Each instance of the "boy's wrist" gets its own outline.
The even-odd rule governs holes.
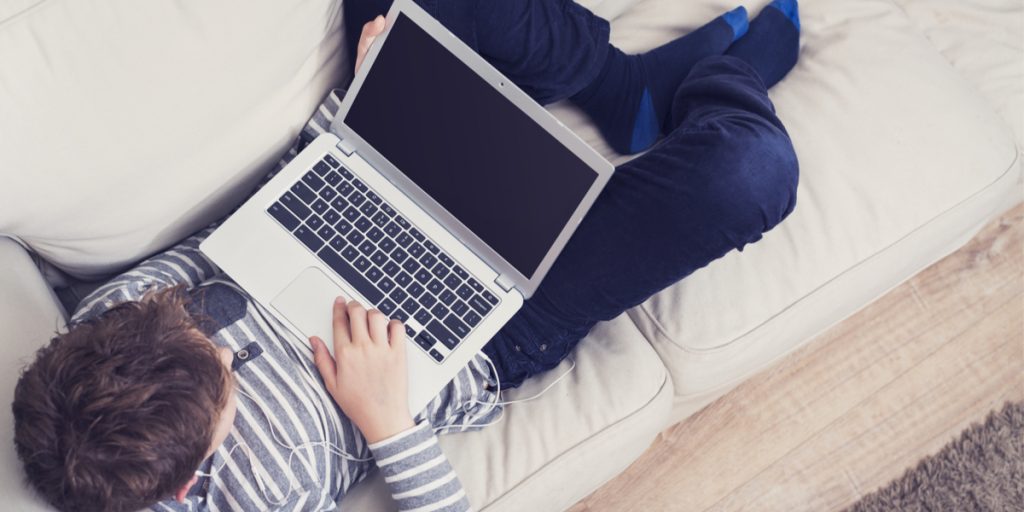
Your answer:
[[[374,444],[414,427],[415,423],[410,414],[406,411],[390,415],[383,415],[364,421],[362,425],[357,425],[368,443]]]

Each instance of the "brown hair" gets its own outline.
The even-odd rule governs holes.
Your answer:
[[[29,482],[49,503],[61,510],[136,510],[168,498],[189,481],[208,451],[217,418],[225,405],[230,391],[227,373],[212,343],[200,332],[185,308],[189,297],[180,286],[145,295],[140,301],[123,303],[58,335],[36,353],[36,359],[24,370],[17,385],[13,405],[16,450]]]

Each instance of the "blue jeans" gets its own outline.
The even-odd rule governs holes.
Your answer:
[[[598,321],[610,320],[730,251],[752,243],[784,219],[795,207],[798,167],[793,147],[759,77],[747,63],[730,56],[712,56],[699,62],[679,87],[672,108],[673,131],[644,155],[619,166],[533,296],[483,349],[495,363],[504,387],[518,386],[525,378],[558,365]],[[569,0],[417,0],[432,14],[542,104],[570,97],[588,84],[598,72],[608,45],[608,23]],[[349,0],[345,3],[347,23],[358,26],[385,11],[391,0]],[[349,26],[349,34],[359,34]]]

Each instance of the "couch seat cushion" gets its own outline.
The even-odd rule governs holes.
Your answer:
[[[477,510],[518,512],[525,510],[559,510],[567,508],[625,468],[648,447],[667,420],[671,404],[672,385],[658,356],[625,314],[594,329],[572,354],[576,368],[538,399],[508,406],[501,421],[478,432],[441,435],[441,443],[465,488],[471,503]],[[395,510],[380,475],[358,485],[341,503],[342,510],[363,511]],[[540,392],[571,367],[567,359],[558,367],[526,383],[523,387],[502,395],[503,400],[523,399]]]

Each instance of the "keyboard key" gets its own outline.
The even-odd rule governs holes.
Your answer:
[[[347,235],[352,229],[352,225],[346,220],[342,219],[334,225],[336,230],[343,235]]]
[[[431,308],[431,312],[434,316],[438,318],[442,318],[448,314],[449,314],[449,309],[442,304],[438,303]]]
[[[346,245],[347,247],[347,242],[340,236],[336,235],[335,237],[330,240],[330,245],[336,252],[340,252]]]
[[[382,227],[389,223],[389,219],[387,215],[383,211],[379,211],[376,215],[374,215],[372,219],[375,224]]]
[[[426,326],[427,330],[439,341],[444,345],[450,349],[455,348],[461,340],[437,320],[433,320],[428,324]]]
[[[395,283],[389,278],[385,277],[377,283],[377,287],[381,289],[385,294],[395,287]]]
[[[332,208],[327,211],[323,216],[324,221],[329,225],[333,226],[341,219],[341,215],[336,211]]]
[[[426,289],[418,283],[413,281],[407,288],[408,293],[409,292],[410,296],[416,298],[423,294]]]
[[[386,315],[390,315],[397,307],[394,302],[386,298],[377,305],[377,309]]]
[[[493,305],[497,305],[499,301],[498,302],[498,298],[486,290],[482,292],[483,297],[489,302]]]
[[[325,185],[324,181],[313,171],[309,171],[300,179],[314,191],[318,190]]]
[[[468,285],[464,284],[459,287],[456,291],[460,298],[469,300],[467,299],[475,294],[473,291]]]
[[[344,259],[351,262],[352,261],[359,256],[358,250],[352,245],[348,245],[342,252],[341,254]]]
[[[400,272],[400,268],[395,262],[389,262],[383,266],[385,273],[390,276],[394,276]]]
[[[368,188],[362,181],[356,178],[353,178],[352,181],[353,186],[359,191],[361,192],[365,192],[369,189]]]
[[[311,229],[315,230],[319,230],[324,224],[323,220],[315,215],[311,215],[310,217],[306,219],[306,223]]]
[[[409,231],[413,238],[421,242],[425,240],[425,236],[415,228],[410,228]]]
[[[408,254],[404,252],[401,248],[396,248],[391,254],[391,258],[398,263],[402,263],[408,256]]]
[[[473,295],[468,301],[470,306],[477,312],[481,315],[485,315],[492,309],[492,305],[486,301],[479,295]]]
[[[302,219],[306,218],[311,214],[311,210],[298,198],[290,192],[286,192],[280,199],[279,202],[287,207],[297,218]]]
[[[331,169],[330,165],[323,161],[321,161],[314,165],[313,170],[321,177],[326,175]]]
[[[424,247],[418,243],[414,242],[407,248],[408,252],[414,257],[419,258],[425,251]]]
[[[354,179],[354,175],[346,168],[342,166],[339,170],[339,171],[342,175],[342,176],[348,180]]]
[[[329,154],[324,156],[324,161],[326,162],[333,168],[338,168],[341,164]]]
[[[438,256],[438,257],[446,266],[451,267],[455,264],[453,260],[447,254],[442,252]]]
[[[444,290],[439,296],[440,301],[446,305],[450,305],[454,303],[457,299],[454,293],[450,290]]]
[[[403,228],[408,229],[412,226],[408,223],[409,222],[400,216],[395,216],[395,221]]]
[[[313,190],[301,182],[296,182],[290,189],[292,193],[293,193],[306,204],[308,204],[315,200],[317,196]]]
[[[456,300],[451,306],[451,309],[456,315],[461,316],[469,310],[469,306],[466,305],[466,303],[460,300]]]
[[[325,187],[319,191],[319,195],[322,199],[326,201],[330,201],[334,199],[338,194],[333,188],[329,187]]]
[[[413,338],[415,334],[415,332],[411,326],[407,325],[404,326],[407,335],[409,338]]]
[[[442,262],[438,262],[434,267],[431,272],[439,279],[443,279],[449,274],[449,270]]]
[[[404,247],[408,247],[410,244],[415,243],[411,236],[407,233],[403,232],[403,233],[399,234],[396,240],[400,246]]]
[[[296,228],[301,222],[299,218],[295,217],[283,204],[276,202],[266,211],[273,217],[283,226],[290,231]]]
[[[295,236],[305,245],[310,249],[315,252],[321,248],[325,244],[315,233],[311,228],[305,225],[301,225],[294,232]]]
[[[330,186],[335,187],[344,180],[343,179],[340,174],[332,170],[324,178],[325,180]]]
[[[365,257],[361,256],[353,262],[353,266],[357,269],[364,272],[371,266],[370,262]]]
[[[389,238],[385,237],[378,242],[380,249],[386,253],[390,253],[396,246],[395,242]]]
[[[428,331],[424,330],[417,335],[415,339],[416,343],[426,350],[430,350],[436,342],[436,340]]]
[[[461,283],[458,277],[454,274],[449,274],[444,280],[444,285],[453,290],[458,288]]]
[[[405,322],[409,317],[408,313],[402,309],[396,309],[390,314],[391,318],[397,319],[403,322]]]
[[[354,221],[354,226],[361,232],[366,232],[372,225],[369,220],[364,217],[360,217]]]
[[[336,188],[339,193],[342,197],[347,197],[354,192],[354,188],[351,183],[347,182],[341,182]]]
[[[396,212],[391,206],[386,203],[384,203],[381,207],[381,208],[389,217],[393,217],[396,213]]]
[[[335,231],[330,226],[325,224],[316,232],[323,240],[327,241],[332,239],[335,235]]]
[[[467,279],[469,278],[469,274],[463,269],[459,266],[457,266],[457,265],[453,267],[453,272],[459,277],[463,279]]]
[[[415,299],[409,296],[402,304],[402,308],[408,312],[410,317],[420,310],[419,306]]]
[[[373,254],[376,249],[376,245],[372,241],[368,240],[364,240],[358,247],[360,251],[363,255],[369,256]]]
[[[383,252],[381,250],[377,250],[370,258],[372,262],[382,267],[389,261],[387,255]]]
[[[346,240],[348,240],[353,246],[357,246],[366,238],[362,234],[355,230],[353,230],[346,236]]]
[[[367,300],[372,304],[379,302],[385,296],[361,275],[351,265],[328,248],[325,248],[317,253],[320,258],[324,262]]]
[[[417,319],[416,321],[425,326],[434,318],[427,309],[421,309],[412,316]]]
[[[360,215],[357,209],[351,205],[342,212],[343,217],[352,222],[353,222],[360,218]]]
[[[365,275],[370,282],[375,283],[380,280],[383,275],[382,271],[376,267],[371,267],[366,271]]]
[[[442,283],[436,279],[432,279],[429,283],[426,284],[427,289],[432,293],[436,295],[440,293],[444,288]]]
[[[404,287],[408,285],[412,281],[412,277],[408,274],[404,272],[400,271],[394,276],[395,281],[401,286]]]
[[[360,206],[364,203],[366,199],[364,195],[358,192],[354,192],[348,198],[351,203],[356,206]]]
[[[430,268],[434,266],[437,262],[437,260],[431,253],[427,253],[420,257],[420,261],[425,267]]]
[[[420,268],[414,275],[415,278],[419,283],[424,284],[428,283],[432,278],[432,274],[428,270],[424,268]],[[408,261],[413,261],[412,259]]]
[[[427,240],[423,243],[427,250],[433,254],[438,254],[440,251],[438,247],[429,240]]]
[[[367,217],[372,217],[378,210],[376,206],[370,202],[366,202],[360,207],[360,211]]]
[[[415,277],[418,271],[422,270],[419,264],[415,260],[410,258],[403,263],[402,268],[411,275]]]
[[[384,231],[390,236],[395,237],[401,230],[400,226],[393,222],[389,222],[384,228]]]
[[[464,323],[454,315],[449,315],[443,320],[443,324],[453,333],[460,338],[464,338],[469,334],[470,330],[469,326]]]
[[[331,205],[333,209],[337,210],[338,212],[342,212],[348,207],[349,203],[343,197],[337,196],[331,201]]]
[[[376,227],[372,227],[366,234],[369,239],[375,242],[379,241],[383,236],[384,238],[384,233]]]
[[[483,287],[477,280],[470,278],[467,282],[474,291],[478,292],[482,292],[484,288]]]
[[[402,303],[408,298],[408,294],[402,288],[396,287],[389,293],[389,297],[397,303]]]
[[[376,205],[378,205],[382,203],[382,199],[375,193],[373,191],[369,191],[365,194],[371,202]]]
[[[429,355],[437,361],[439,362],[443,361],[444,357],[438,350],[434,349],[430,349],[429,351]]]
[[[437,300],[435,296],[429,293],[424,293],[419,297],[418,302],[425,308],[432,308],[436,303],[437,305]],[[425,323],[424,321],[420,323]]]
[[[470,311],[462,318],[470,327],[474,327],[481,321],[482,317],[474,311]]]

